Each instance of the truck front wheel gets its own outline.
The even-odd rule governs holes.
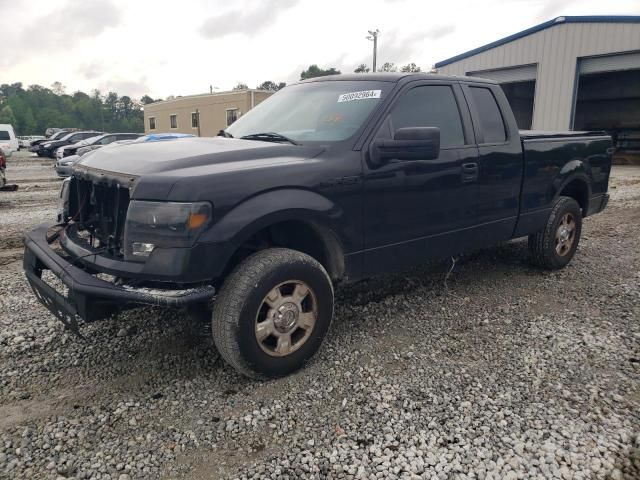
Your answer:
[[[215,301],[212,318],[212,330],[214,341],[222,357],[239,372],[254,378],[268,378],[284,376],[298,369],[317,352],[329,328],[333,314],[333,288],[330,278],[321,264],[311,257],[298,251],[281,248],[270,248],[252,255],[239,264],[225,281]]]
[[[533,261],[537,265],[550,270],[560,269],[567,265],[573,257],[577,248],[580,239],[582,223],[582,213],[579,205],[573,198],[565,197],[559,197],[553,207],[544,229],[540,232],[529,236],[528,242]]]

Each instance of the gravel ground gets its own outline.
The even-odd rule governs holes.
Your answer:
[[[605,214],[586,219],[578,255],[564,271],[549,273],[528,266],[526,244],[520,240],[462,258],[445,284],[446,261],[339,290],[334,323],[322,350],[303,371],[282,380],[259,383],[242,378],[218,359],[209,336],[195,328],[182,312],[149,308],[123,314],[117,319],[84,326],[84,341],[71,335],[35,300],[21,273],[20,235],[37,222],[53,216],[58,185],[46,160],[16,156],[9,161],[8,178],[21,184],[19,193],[0,192],[0,355],[0,478],[94,478],[122,480],[144,478],[425,478],[496,479],[500,478],[639,479],[640,470],[640,167],[615,167],[612,182],[612,200]]]

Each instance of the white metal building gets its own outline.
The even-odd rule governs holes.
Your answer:
[[[578,16],[557,18],[489,44],[440,62],[435,65],[438,73],[453,75],[470,75],[494,79],[501,84],[513,108],[520,128],[541,130],[604,129],[613,132],[619,144],[627,138],[636,141],[640,132],[640,16]]]

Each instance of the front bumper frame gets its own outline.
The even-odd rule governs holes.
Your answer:
[[[47,240],[47,232],[56,224],[47,222],[37,227],[25,236],[25,250],[23,264],[26,277],[36,296],[41,303],[68,328],[78,334],[78,317],[88,322],[110,317],[122,310],[144,305],[179,307],[195,303],[209,302],[216,292],[213,286],[205,285],[184,289],[170,288],[154,289],[115,284],[102,279],[69,261],[53,250]],[[68,294],[61,293],[42,279],[43,270],[50,270],[68,289]]]

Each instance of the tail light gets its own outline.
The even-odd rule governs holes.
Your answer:
[[[2,169],[6,169],[6,157],[4,153],[0,149],[0,168]]]

